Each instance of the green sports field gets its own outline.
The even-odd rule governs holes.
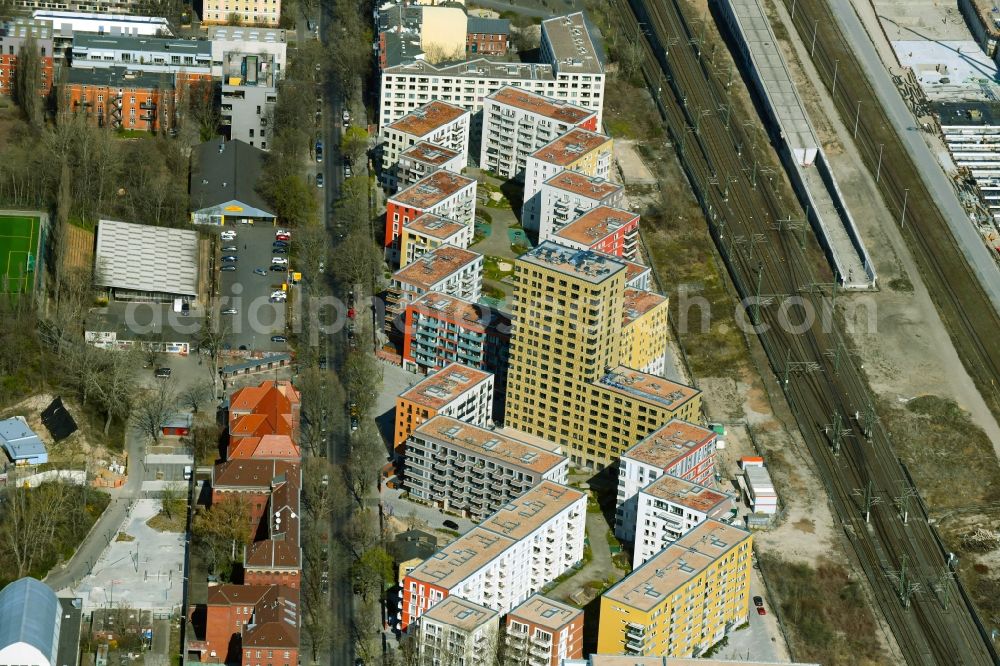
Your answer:
[[[0,215],[0,294],[24,293],[31,290],[34,283],[35,270],[38,259],[37,254],[39,242],[40,220],[36,217]]]

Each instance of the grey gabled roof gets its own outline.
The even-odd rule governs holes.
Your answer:
[[[35,648],[52,664],[56,663],[60,617],[58,600],[54,592],[48,587],[34,578],[26,577],[10,583],[0,593],[0,650],[18,643],[25,643]]]
[[[94,283],[99,286],[131,290],[193,296],[198,295],[198,240],[196,231],[127,223],[101,219],[98,223],[94,270]]]
[[[199,211],[235,202],[256,210],[266,217],[275,217],[268,205],[256,190],[265,157],[265,152],[239,140],[226,141],[220,136],[197,146],[192,155],[190,196],[192,210]]]
[[[469,16],[467,23],[467,34],[499,34],[510,35],[510,20],[506,19],[477,17],[478,16]]]

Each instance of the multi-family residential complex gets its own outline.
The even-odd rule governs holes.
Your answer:
[[[406,307],[428,292],[438,292],[475,302],[481,297],[483,257],[476,252],[448,245],[443,245],[426,253],[419,258],[394,273],[387,291],[385,319],[388,333],[402,337],[404,321],[403,317]]]
[[[230,51],[223,55],[223,77],[221,91],[221,124],[229,129],[229,138],[242,140],[250,145],[266,150],[271,130],[268,124],[277,100],[279,67],[271,53],[252,54]]]
[[[384,127],[427,102],[437,99],[459,106],[475,114],[482,112],[485,97],[507,85],[520,87],[558,100],[595,110],[600,127],[604,92],[603,55],[597,47],[582,12],[542,21],[542,64],[526,64],[498,62],[484,59],[436,64],[421,59],[402,59],[396,64],[388,61],[382,72],[380,97],[379,124]]]
[[[525,168],[522,215],[522,222],[526,228],[539,230],[540,208],[541,200],[539,195],[543,183],[563,171],[574,171],[597,178],[607,179],[610,174],[613,142],[609,136],[577,128],[567,132],[528,156]]]
[[[396,399],[395,411],[394,448],[403,445],[414,429],[430,419],[439,415],[451,417],[472,425],[484,427],[489,423],[492,409],[494,377],[492,373],[457,363],[452,363],[401,392]]]
[[[287,53],[286,32],[281,29],[256,28],[237,26],[215,26],[209,29],[208,37],[211,43],[211,64],[213,77],[223,77],[226,54],[234,52],[250,55],[266,56],[266,60],[272,62],[276,78],[281,78],[284,74],[287,62]]]
[[[0,27],[0,95],[13,96],[16,77],[17,61],[22,49],[29,39],[33,39],[40,58],[41,70],[41,79],[38,92],[43,96],[48,95],[53,84],[54,48],[51,21],[29,19],[21,17],[7,22]]]
[[[505,618],[506,626],[505,639],[506,643],[505,664],[529,664],[533,666],[562,666],[564,659],[580,659],[583,655],[583,610],[543,596],[535,594],[510,612]]]
[[[700,523],[708,519],[729,523],[735,511],[735,496],[670,474],[663,474],[643,488],[637,496],[637,513],[633,557],[633,568],[637,568]]]
[[[399,185],[398,162],[402,152],[420,143],[427,142],[450,150],[459,154],[459,160],[464,168],[468,160],[470,128],[470,113],[463,108],[437,100],[429,102],[382,128],[381,150],[382,154],[382,168],[381,177],[383,185],[394,192]]]
[[[561,666],[731,666],[734,662],[728,659],[700,658],[683,657],[679,658],[656,656],[631,656],[608,654],[592,654],[588,659],[572,660],[565,661]],[[819,664],[799,662],[744,660],[739,662],[740,666],[820,666]]]
[[[408,625],[437,603],[448,597],[457,596],[505,614],[580,561],[583,555],[586,512],[586,493],[549,481],[543,481],[512,501],[480,524],[415,568],[404,580],[400,605],[401,615],[399,629],[406,630]]]
[[[202,22],[207,25],[218,24],[229,24],[238,23],[243,26],[270,27],[278,27],[281,14],[281,0],[205,0],[202,6]]]
[[[615,532],[618,538],[626,542],[634,542],[638,507],[638,495],[641,490],[663,475],[667,474],[703,485],[711,479],[714,471],[714,455],[717,436],[713,431],[681,420],[672,420],[656,430],[625,452],[620,458],[616,506]]]
[[[510,316],[492,307],[437,292],[430,292],[406,307],[403,349],[403,367],[415,371],[428,372],[456,361],[486,370],[494,374],[497,382],[495,389],[499,408],[495,413],[502,412],[508,363],[511,326]]]
[[[163,72],[180,75],[178,83],[199,79],[206,80],[211,79],[212,47],[209,41],[125,35],[81,33],[74,34],[72,50],[72,66],[98,69],[124,66],[130,69],[148,72]]]
[[[134,12],[140,3],[138,0],[15,0],[14,4],[18,9],[82,12],[87,12],[107,14],[129,14]]]
[[[623,365],[652,375],[661,376],[664,374],[669,333],[668,308],[669,302],[667,298],[654,292],[626,288],[624,296],[622,332],[623,338]]]
[[[745,530],[710,519],[700,523],[689,532],[647,561],[602,595],[598,641],[598,653],[681,657],[697,655],[716,643],[735,627],[747,621],[750,596],[750,577],[752,562],[752,536]]]
[[[601,205],[586,212],[563,227],[539,228],[539,241],[552,239],[564,245],[581,249],[587,249],[631,260],[636,258],[639,241],[639,215],[622,209]]]
[[[388,199],[385,220],[385,232],[384,243],[387,259],[393,262],[399,262],[401,257],[401,237],[403,227],[421,215],[429,213],[452,220],[474,229],[476,190],[477,180],[444,170],[438,170],[392,196]]]
[[[390,173],[395,177],[395,189],[406,189],[433,172],[441,169],[459,174],[466,165],[466,157],[459,152],[430,142],[420,142],[402,151],[399,155],[394,173],[391,169]]]
[[[406,266],[427,253],[443,245],[447,245],[467,249],[472,242],[474,227],[431,213],[424,213],[404,225],[400,245],[400,266]]]
[[[499,615],[497,611],[458,597],[448,597],[420,616],[417,637],[417,650],[421,664],[437,664],[453,666],[492,663],[497,651],[499,636]]]
[[[594,110],[582,108],[517,87],[505,86],[487,97],[484,103],[479,166],[507,179],[519,179],[523,177],[528,156],[573,128],[578,127],[590,130],[597,130],[597,114]]]
[[[256,585],[222,584],[209,587],[206,608],[205,648],[207,653],[202,656],[202,662],[254,666],[267,662],[281,666],[295,666],[298,662],[299,590],[281,585]],[[268,651],[262,656],[257,656],[264,646]]]
[[[696,419],[702,398],[698,390],[620,365],[632,356],[623,333],[627,266],[622,260],[590,251],[572,249],[547,241],[515,260],[515,324],[511,342],[505,423],[565,446],[574,464],[604,468],[637,441],[673,418]]]
[[[565,484],[568,470],[568,461],[564,456],[512,437],[446,416],[439,415],[414,428],[405,446],[405,485],[412,498],[437,506],[446,511],[459,512],[479,521],[544,479]]]
[[[62,108],[67,113],[82,115],[89,124],[102,127],[161,132],[175,128],[177,93],[174,83],[174,75],[163,72],[139,72],[120,67],[94,69],[74,67],[67,70],[65,82],[60,88],[59,93],[62,98]]]
[[[562,228],[587,212],[599,206],[620,207],[624,201],[624,188],[601,177],[595,177],[573,171],[563,171],[542,183],[541,188],[523,208],[521,213],[532,217],[531,225],[539,230],[539,236],[552,237],[555,230]]]
[[[466,33],[466,52],[468,56],[505,56],[510,46],[510,21],[506,19],[469,16],[467,22]]]

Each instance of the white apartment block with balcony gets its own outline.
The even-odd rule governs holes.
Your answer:
[[[499,632],[499,612],[458,597],[448,597],[436,604],[421,616],[418,622],[417,646],[420,664],[437,664],[443,666],[469,666],[492,663],[498,646]]]
[[[435,291],[476,303],[482,295],[483,256],[473,251],[448,245],[442,245],[426,253],[394,273],[387,291],[386,308],[386,326],[402,325],[397,319],[403,315],[406,307],[428,292]]]
[[[442,415],[476,426],[485,427],[490,423],[494,393],[494,374],[454,362],[427,376],[398,395],[396,406],[397,439],[401,440],[416,428],[433,416]]]
[[[542,21],[542,63],[519,63],[497,62],[483,58],[469,61],[433,64],[423,60],[414,60],[383,69],[380,94],[379,126],[384,127],[427,102],[437,99],[459,106],[477,115],[482,111],[486,97],[505,86],[516,86],[558,100],[593,110],[597,115],[597,127],[601,125],[605,78],[602,53],[591,36],[582,12]]]
[[[123,66],[131,70],[162,73],[198,75],[211,73],[212,52],[210,43],[204,40],[196,40],[112,34],[96,34],[81,32],[74,34],[72,48],[72,67],[102,69]]]
[[[208,35],[211,42],[212,73],[213,77],[223,77],[226,54],[233,52],[250,55],[265,55],[273,62],[275,79],[280,79],[284,74],[287,62],[287,47],[285,29],[258,28],[237,26],[214,26],[209,29]]]
[[[429,213],[442,218],[446,218],[465,226],[474,231],[476,203],[477,180],[444,170],[438,170],[388,198],[386,209],[386,232],[385,243],[387,258],[398,264],[401,254],[400,240],[403,227],[424,214]]]
[[[405,451],[404,484],[412,499],[436,506],[445,511],[461,513],[475,520],[481,520],[530,488],[543,481],[566,483],[569,459],[562,455],[504,434],[439,414],[414,429],[407,440]]]
[[[519,179],[523,177],[528,156],[573,128],[579,127],[591,130],[597,129],[597,114],[592,110],[579,107],[513,86],[506,86],[487,97],[484,104],[479,166],[506,179]]]
[[[463,167],[468,161],[471,116],[468,110],[436,99],[410,112],[401,118],[383,127],[381,140],[382,162],[381,176],[383,184],[393,192],[398,188],[398,162],[402,152],[424,141],[457,152]]]
[[[419,565],[404,578],[399,628],[404,630],[430,608],[447,597],[456,596],[506,614],[583,559],[587,497],[584,492],[549,481],[543,481],[506,505],[479,525]]]
[[[599,206],[620,207],[624,200],[624,188],[620,185],[600,177],[589,176],[575,171],[563,171],[543,182],[537,194],[537,206],[525,205],[524,215],[532,216],[532,224],[536,224],[539,231],[539,237],[552,237],[556,230],[565,226],[587,212]]]
[[[735,497],[730,494],[665,473],[649,484],[639,492],[637,500],[637,516],[635,530],[633,569],[637,568],[700,523],[710,518],[729,523],[735,508]]]
[[[456,151],[428,142],[420,142],[400,153],[393,173],[396,189],[405,189],[439,169],[459,174],[466,166],[467,158]]]
[[[669,474],[704,485],[711,479],[714,468],[716,434],[712,431],[674,418],[622,454],[619,464],[619,474],[616,503],[615,534],[620,540],[631,543],[635,542],[638,511],[638,496],[641,490],[664,474]]]

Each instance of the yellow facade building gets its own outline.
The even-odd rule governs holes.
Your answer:
[[[206,0],[203,4],[203,23],[208,25],[233,23],[234,19],[240,25],[262,27],[278,27],[281,13],[281,0]]]
[[[620,362],[625,366],[656,375],[662,375],[665,369],[666,342],[669,337],[669,325],[668,314],[669,300],[664,296],[653,292],[634,289],[626,289],[624,299],[622,332],[623,336],[623,356]]]
[[[752,536],[748,531],[711,519],[701,523],[645,563],[601,596],[598,653],[670,657],[696,657],[719,641],[730,631],[748,620],[752,558]]]
[[[633,346],[648,343],[646,334],[655,329],[657,317],[666,315],[665,305],[646,322],[626,336],[623,331],[627,272],[626,263],[613,257],[587,250],[572,249],[547,241],[515,260],[515,321],[510,350],[505,424],[561,445],[574,464],[600,468],[612,463],[625,450],[672,418],[696,421],[701,407],[700,391],[623,365],[634,359],[645,360],[647,352],[634,350]]]

